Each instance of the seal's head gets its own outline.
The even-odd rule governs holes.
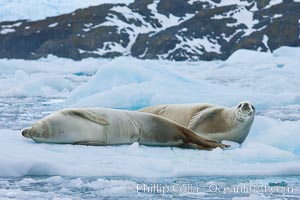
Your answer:
[[[236,114],[239,121],[244,121],[253,120],[255,113],[255,109],[254,105],[251,102],[247,101],[243,101],[239,103],[236,107]]]
[[[31,127],[27,128],[22,131],[22,136],[27,137],[25,138],[30,138],[37,137],[35,138],[43,137],[47,137],[48,133],[48,129],[46,123],[42,121],[39,122],[35,124]]]

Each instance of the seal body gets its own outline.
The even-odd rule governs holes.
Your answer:
[[[152,113],[164,117],[173,121],[185,127],[194,131],[199,135],[204,135],[210,138],[218,141],[227,140],[239,143],[240,144],[245,140],[249,132],[251,127],[254,120],[255,112],[255,108],[251,103],[247,101],[243,101],[236,106],[229,108],[223,107],[218,105],[208,104],[170,104],[153,106],[144,108],[139,110],[141,112]]]
[[[140,112],[119,110],[103,108],[90,108],[86,109],[67,109],[56,112],[39,121],[31,127],[22,131],[22,135],[25,137],[30,138],[37,142],[50,143],[71,144],[94,145],[107,145],[130,144],[134,142],[139,142],[140,144],[156,146],[180,146],[191,145],[200,149],[209,149],[219,147],[223,148],[226,146],[218,142],[196,134],[192,131],[172,121],[156,115]]]

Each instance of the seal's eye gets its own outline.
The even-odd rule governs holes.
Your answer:
[[[253,105],[252,104],[251,106],[254,111],[255,109]]]
[[[242,104],[239,104],[238,108],[241,108]]]

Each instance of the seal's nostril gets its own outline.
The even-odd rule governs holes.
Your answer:
[[[23,137],[27,137],[27,133],[28,131],[26,129],[22,131],[22,135]]]

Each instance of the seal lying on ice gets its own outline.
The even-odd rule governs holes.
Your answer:
[[[48,143],[71,144],[94,145],[107,145],[130,144],[134,142],[138,142],[143,145],[162,146],[195,147],[199,149],[210,149],[218,147],[223,148],[227,146],[218,142],[196,134],[192,131],[172,121],[156,115],[133,111],[129,111],[101,108],[90,108],[86,109],[66,109],[58,111],[44,118],[36,123],[31,127],[23,130],[22,135],[37,142]]]
[[[253,104],[247,101],[243,101],[236,106],[229,108],[224,107],[216,105],[208,104],[170,104],[153,106],[144,108],[139,110],[141,112],[152,113],[164,117],[173,121],[197,133],[198,135],[207,137],[218,141],[227,140],[239,143],[240,144],[245,140],[249,132],[253,122],[254,121],[255,111]]]

